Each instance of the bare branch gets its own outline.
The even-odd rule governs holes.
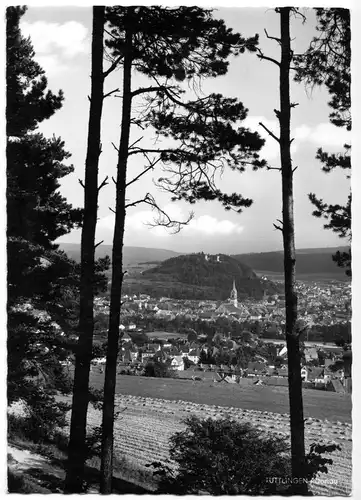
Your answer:
[[[133,117],[130,121],[130,123],[135,125],[142,129],[143,130],[145,130],[145,127],[141,124],[139,120],[137,120],[134,118]]]
[[[307,19],[305,15],[300,12],[299,8],[294,8],[294,7],[289,11],[295,16],[293,17],[297,17],[299,16],[302,20],[302,24],[306,23]]]
[[[279,167],[272,167],[266,166],[267,171],[268,170],[272,170],[281,171],[281,168]]]
[[[153,223],[150,222],[145,224],[151,227],[155,227],[160,226],[167,228],[173,229],[173,234],[177,233],[181,230],[182,226],[187,225],[194,217],[194,213],[190,211],[188,218],[184,221],[173,220],[164,210],[159,207],[154,198],[150,193],[147,193],[144,198],[126,204],[126,208],[137,206],[139,204],[144,203],[150,206],[158,212],[159,217],[155,219]]]
[[[127,183],[126,184],[126,188],[135,182],[144,175],[150,170],[152,170],[156,164],[160,161],[160,158],[157,159],[157,160],[152,163],[142,172],[130,181]]]
[[[142,87],[135,90],[131,93],[131,97],[136,97],[134,96],[138,95],[145,93],[149,93],[152,92],[169,90],[175,87],[160,85],[156,85],[158,86],[143,87],[145,88]]]
[[[133,147],[145,137],[143,136],[141,137],[132,143],[128,148],[129,150],[133,148],[135,148]]]
[[[292,173],[294,173],[298,167],[299,166],[295,166],[292,170]]]
[[[105,178],[100,185],[99,184],[98,191],[99,191],[106,185],[108,185],[107,179],[108,181],[108,176],[105,177]]]
[[[113,39],[118,40],[118,38],[112,34],[112,33],[105,29],[104,28],[105,33],[106,33],[113,38]]]
[[[277,223],[278,221],[283,227],[283,221],[279,219],[276,219]]]
[[[144,198],[136,200],[136,201],[125,204],[125,209],[132,207],[134,207],[142,203],[146,203],[147,201],[147,196],[148,196],[147,194]]]
[[[101,240],[101,241],[96,244],[95,243],[94,249],[95,249],[99,246],[105,241],[103,240]]]
[[[259,125],[266,130],[268,134],[272,137],[278,142],[280,142],[280,139],[272,132],[261,122],[259,122]]]
[[[264,55],[262,51],[258,48],[257,49],[257,57],[260,59],[269,61],[273,63],[279,67],[280,67],[280,62],[274,59]]]
[[[115,89],[109,92],[108,93],[103,95],[103,99],[106,99],[104,98],[108,97],[116,92],[119,92],[119,88]]]
[[[105,79],[110,73],[114,71],[118,64],[123,58],[123,56],[121,55],[113,62],[107,71],[103,72],[103,78]]]
[[[111,143],[112,145],[117,152],[119,152],[119,150],[112,141]]]
[[[266,29],[264,29],[264,33],[265,32],[267,38],[273,40],[274,40],[281,45],[281,39],[276,37],[271,37],[273,36],[268,35],[268,33]]]
[[[84,182],[80,179],[78,179],[79,184],[85,189],[85,187]]]
[[[115,214],[116,213],[115,210],[110,207],[108,207],[110,211],[114,213]]]
[[[128,156],[140,153],[144,154],[149,153],[155,153],[170,152],[174,152],[174,149],[147,149],[137,148],[133,148],[128,154]]]
[[[275,229],[280,231],[283,232],[283,229],[279,226],[275,224],[273,224],[273,225]]]

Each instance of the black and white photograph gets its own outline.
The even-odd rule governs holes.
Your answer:
[[[351,218],[358,198],[354,188],[353,108],[354,9],[348,4],[302,6],[194,4],[53,5],[49,3],[4,6],[5,104],[5,262],[6,396],[7,493],[23,494],[68,494],[350,497],[355,494],[355,405],[352,380],[356,302],[354,297],[355,259],[358,253]]]

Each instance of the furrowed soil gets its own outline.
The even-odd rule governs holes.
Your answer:
[[[184,419],[192,415],[196,415],[202,418],[222,418],[228,416],[239,421],[250,423],[266,433],[290,438],[289,415],[285,413],[277,413],[237,407],[196,403],[187,401],[126,395],[118,395],[116,399],[116,412],[119,412],[115,422],[115,439],[114,446],[116,459],[120,462],[123,456],[128,464],[132,464],[135,471],[141,471],[149,475],[150,469],[145,466],[154,461],[169,462],[169,438],[176,432],[184,429]],[[351,424],[346,422],[333,422],[316,418],[307,418],[305,423],[306,451],[311,443],[315,442],[327,444],[334,443],[340,444],[341,450],[325,456],[333,459],[333,464],[329,466],[329,473],[321,475],[311,483],[311,490],[318,495],[338,495],[342,496],[351,494],[352,472],[351,468],[352,450],[352,431]],[[89,427],[98,426],[101,422],[101,413],[91,408],[88,415]],[[148,476],[148,484],[137,483],[150,489],[152,480]]]
[[[184,429],[184,419],[192,415],[215,418],[229,417],[242,422],[248,422],[266,433],[290,438],[288,392],[287,387],[273,387],[255,386],[250,379],[243,379],[241,385],[213,382],[209,379],[205,381],[196,381],[177,379],[166,379],[119,375],[117,379],[116,414],[114,429],[114,441],[115,461],[120,465],[118,477],[133,483],[148,490],[156,491],[156,483],[147,464],[154,461],[169,462],[169,439],[176,432]],[[312,443],[339,444],[342,449],[325,456],[333,460],[333,464],[328,466],[329,474],[322,474],[311,483],[310,487],[314,494],[330,496],[349,496],[352,490],[352,451],[351,398],[349,394],[339,394],[314,390],[303,390],[304,401],[306,452]],[[88,424],[90,429],[101,425],[101,412],[90,406],[88,413]],[[91,375],[91,386],[102,389],[104,375],[94,371]]]
[[[169,438],[176,432],[184,429],[184,419],[193,414],[203,418],[210,417],[215,418],[230,417],[243,422],[249,422],[265,432],[290,437],[288,391],[286,387],[266,387],[253,385],[247,378],[239,385],[206,381],[200,382],[178,379],[165,379],[118,375],[117,382],[116,412],[119,412],[115,424],[115,455],[120,462],[124,456],[130,468],[142,472],[146,482],[137,482],[140,486],[155,488],[146,465],[153,461],[167,462],[169,458]],[[339,394],[314,390],[303,390],[304,400],[306,451],[313,442],[328,444],[337,442],[342,449],[326,456],[334,461],[329,467],[329,473],[321,475],[311,483],[311,490],[318,495],[350,495],[352,486],[352,450],[351,397],[347,394]],[[101,412],[90,408],[88,418],[90,428],[101,424]],[[92,373],[91,384],[98,388],[102,388],[103,374]]]

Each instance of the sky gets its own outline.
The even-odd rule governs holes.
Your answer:
[[[225,171],[219,181],[220,188],[227,192],[235,191],[253,200],[253,205],[241,213],[227,212],[216,202],[201,202],[191,206],[182,202],[172,203],[168,195],[157,190],[152,181],[162,175],[160,170],[147,174],[126,193],[131,201],[144,197],[148,191],[153,194],[162,208],[178,219],[185,219],[190,210],[194,210],[194,219],[178,234],[174,235],[161,228],[151,228],[146,223],[153,220],[154,215],[145,204],[127,211],[125,245],[163,248],[183,252],[240,253],[278,250],[282,248],[281,233],[272,226],[281,216],[281,177],[278,171],[237,172]],[[55,92],[60,89],[64,90],[65,100],[62,109],[39,127],[46,136],[61,136],[65,143],[65,147],[72,155],[70,161],[76,170],[62,181],[61,192],[73,206],[83,206],[83,189],[77,179],[84,179],[90,87],[90,53],[92,13],[90,7],[40,7],[30,6],[21,23],[22,34],[30,36],[35,50],[35,58],[45,70],[50,89]],[[292,112],[293,162],[297,169],[294,176],[296,241],[296,248],[327,247],[346,244],[333,233],[323,229],[323,221],[312,216],[312,206],[308,199],[308,193],[313,192],[328,203],[345,203],[351,183],[341,171],[325,174],[315,156],[319,146],[330,152],[341,151],[343,143],[351,141],[347,132],[330,124],[328,118],[330,110],[327,104],[329,97],[324,89],[306,89],[303,84],[291,83],[291,101],[300,103]],[[270,62],[260,60],[253,54],[245,54],[231,60],[227,76],[204,80],[203,93],[219,92],[228,97],[238,97],[250,111],[244,123],[267,140],[260,154],[273,166],[279,166],[278,144],[258,125],[260,121],[277,134],[278,126],[273,110],[279,107],[278,82],[278,68]],[[224,20],[226,25],[246,36],[260,35],[260,47],[266,55],[279,59],[279,46],[265,36],[264,29],[271,35],[279,36],[279,17],[272,9],[264,8],[218,8],[213,15]],[[99,181],[116,175],[116,152],[111,143],[118,144],[120,131],[121,99],[112,96],[105,99],[102,127],[102,152],[100,160]],[[97,241],[104,240],[104,244],[111,244],[113,238],[114,216],[110,209],[115,205],[115,187],[111,182],[100,191],[97,233]],[[315,33],[315,21],[312,9],[305,11],[307,20],[305,24],[296,19],[292,20],[293,47],[296,53],[304,51]],[[105,92],[120,87],[122,74],[119,69],[106,79]],[[138,159],[129,163],[128,181],[142,171],[143,163]],[[74,231],[60,240],[66,242],[80,243],[80,231]],[[135,74],[133,80],[133,89],[145,84],[145,78]],[[151,141],[151,131],[142,134],[137,129],[131,136],[135,140],[145,134],[145,140]]]

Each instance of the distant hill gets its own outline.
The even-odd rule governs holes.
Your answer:
[[[332,256],[337,250],[344,251],[347,247],[337,247],[335,248],[325,248],[301,249],[296,251],[296,269],[297,275],[304,274],[329,274],[333,276],[344,275],[345,271],[341,268],[332,260]],[[283,271],[283,251],[273,251],[275,252],[255,253],[232,255],[235,259],[249,266],[258,271],[258,270],[278,273]]]
[[[123,250],[124,266],[148,261],[159,262],[180,255],[180,253],[169,250],[153,248],[136,247],[130,246],[125,246]],[[66,252],[68,256],[79,262],[80,260],[80,244],[66,243],[60,243],[60,248]],[[110,258],[112,254],[112,245],[103,245],[103,244],[96,248],[96,257],[99,258],[109,255]]]
[[[320,275],[343,279],[345,276],[344,270],[336,265],[333,261],[331,256],[338,250],[343,251],[348,247],[336,247],[334,248],[319,248],[301,249],[297,250],[297,276],[301,275],[320,276]],[[283,250],[269,252],[240,254],[229,256],[250,269],[257,272],[268,273],[283,273]],[[155,264],[183,255],[182,253],[164,249],[124,246],[124,265],[127,266],[142,263]],[[80,261],[80,245],[71,243],[61,243],[60,248],[76,261]],[[111,258],[112,245],[100,245],[96,250],[96,257],[103,257],[108,254]],[[164,272],[162,278],[164,282],[165,276],[170,273]]]
[[[265,281],[258,278],[256,274],[250,266],[227,255],[222,254],[206,256],[202,253],[183,255],[166,260],[157,266],[144,271],[141,278],[146,286],[150,281],[166,284],[169,292],[174,286],[177,294],[183,288],[185,297],[191,290],[196,298],[207,298],[215,300],[223,300],[229,296],[234,280],[240,297],[251,296],[261,298],[265,289],[270,293],[279,291],[278,286],[269,280]]]

